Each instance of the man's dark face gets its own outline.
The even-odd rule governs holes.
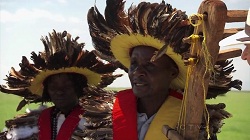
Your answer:
[[[78,99],[75,87],[73,82],[71,78],[66,74],[56,74],[58,75],[53,75],[48,82],[48,93],[51,99],[51,100],[55,105],[55,106],[59,108],[59,109],[71,106],[74,106],[78,101]]]
[[[156,94],[163,94],[168,92],[170,83],[178,74],[178,69],[176,65],[171,58],[170,58],[166,55],[164,55],[160,58],[158,59],[154,62],[150,62],[151,57],[152,57],[156,50],[155,48],[144,46],[139,46],[134,48],[131,54],[131,64],[128,72],[130,80],[133,90],[134,94],[139,98],[150,98],[150,97],[155,95]]]

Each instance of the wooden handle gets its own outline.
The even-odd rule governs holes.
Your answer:
[[[244,30],[244,28],[231,28],[229,29],[224,29],[223,39],[236,33],[240,31]]]
[[[241,55],[242,51],[241,49],[237,48],[229,48],[231,49],[224,50],[220,50],[219,53],[217,60],[218,61],[222,60],[226,60],[230,58],[239,57]]]
[[[170,128],[168,125],[164,125],[162,128],[162,131],[165,136],[170,140],[184,140],[182,136],[174,129]]]
[[[247,17],[248,11],[249,10],[228,10],[227,13],[227,17],[226,22],[230,23],[231,22],[245,22]]]

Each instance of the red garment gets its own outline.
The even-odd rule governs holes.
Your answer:
[[[116,98],[114,105],[112,114],[113,124],[113,139],[116,140],[136,140],[138,139],[137,130],[137,115],[136,98],[133,93],[132,90],[125,90],[120,92],[119,92]]]
[[[113,120],[113,139],[116,140],[136,140],[138,139],[137,128],[137,112],[136,97],[133,93],[132,89],[130,89],[128,90],[120,91],[117,96],[115,101],[112,114]],[[170,96],[172,96],[179,99],[182,99],[182,94],[179,93],[175,91],[170,91]]]
[[[56,138],[56,140],[70,140],[73,133],[73,132],[77,126],[81,118],[80,119],[79,115],[83,114],[83,110],[80,106],[76,106],[72,111],[67,117],[66,119],[63,123],[60,129]],[[52,108],[54,107],[50,107],[50,108],[43,110],[40,116],[39,117],[38,123],[39,129],[39,140],[50,140],[51,138],[51,116]]]

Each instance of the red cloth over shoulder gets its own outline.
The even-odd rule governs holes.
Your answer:
[[[137,113],[136,98],[133,93],[131,89],[128,90],[120,91],[117,96],[114,105],[113,112],[112,117],[113,115],[113,139],[116,140],[136,140],[138,139],[137,130]]]
[[[136,140],[138,139],[137,126],[137,112],[136,97],[133,93],[132,89],[127,89],[129,90],[124,90],[119,92],[117,95],[116,100],[114,104],[112,115],[113,127],[113,139],[116,140]],[[182,100],[182,94],[178,93],[177,91],[171,90],[169,94],[169,96],[172,96],[181,100]]]

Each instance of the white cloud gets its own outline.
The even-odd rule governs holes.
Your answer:
[[[224,0],[225,3],[231,3],[231,4],[235,3],[239,3],[239,1],[246,1],[244,0]]]
[[[82,22],[79,18],[73,17],[69,17],[68,20],[69,22],[74,23],[82,23]]]
[[[44,19],[44,21],[48,20],[58,22],[66,22],[75,23],[79,23],[82,21],[78,18],[74,17],[66,17],[60,14],[50,13],[52,12],[41,9],[27,9],[21,8],[23,9],[18,9],[17,11],[13,13],[6,10],[1,10],[0,13],[0,22],[4,23],[11,22],[29,21],[32,21],[40,19]]]
[[[61,22],[65,21],[66,19],[61,15],[57,14],[53,14],[48,11],[40,9],[30,9],[32,10],[21,8],[23,9],[19,9],[14,13],[8,12],[10,11],[2,10],[0,11],[1,19],[0,17],[0,22],[6,23],[7,22],[16,22],[30,20],[36,20],[40,18],[46,18],[54,21]]]
[[[55,1],[47,0],[43,0],[43,4],[50,5],[56,4],[55,3]],[[56,0],[57,3],[62,4],[67,4],[68,3],[67,0]]]
[[[60,3],[64,3],[63,4],[67,3],[67,0],[56,0]]]

